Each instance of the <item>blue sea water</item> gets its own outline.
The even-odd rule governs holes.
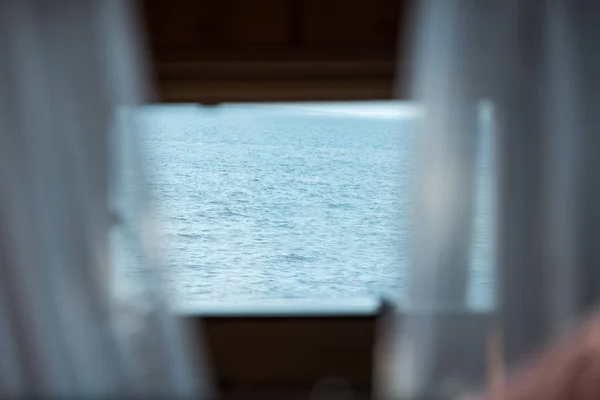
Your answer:
[[[162,216],[161,228],[167,241],[164,263],[169,273],[169,287],[176,298],[188,301],[219,300],[237,301],[300,298],[348,298],[381,295],[401,301],[406,292],[409,263],[415,176],[416,116],[359,115],[279,107],[257,106],[230,106],[214,109],[186,106],[182,107],[151,107],[142,111],[141,139],[148,170],[152,198]],[[491,253],[489,212],[485,211],[489,200],[488,177],[480,179],[483,211],[478,208],[473,253],[471,298],[476,306],[486,306],[490,300]]]

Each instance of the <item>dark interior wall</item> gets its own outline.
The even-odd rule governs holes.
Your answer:
[[[245,394],[245,398],[306,399],[311,398],[311,393],[321,382],[340,381],[354,392],[356,398],[368,398],[372,390],[373,352],[377,325],[380,315],[376,315],[287,317],[281,316],[256,317],[246,316],[232,316],[210,317],[187,316],[186,321],[191,329],[203,332],[211,368],[219,392],[225,399]]]
[[[188,101],[210,103],[230,101],[340,100],[377,99],[394,97],[394,79],[397,68],[397,54],[402,54],[401,25],[410,10],[406,0],[345,1],[341,0],[179,0],[144,0],[140,4],[151,59],[158,101]]]

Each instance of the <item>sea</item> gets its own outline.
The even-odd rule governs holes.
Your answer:
[[[183,301],[239,302],[290,299],[349,299],[361,297],[384,297],[400,303],[405,300],[409,283],[416,175],[419,110],[412,104],[335,106],[318,105],[227,105],[216,107],[185,105],[147,107],[139,111],[139,134],[151,201],[159,217],[158,229],[163,242],[161,258],[170,295]],[[468,300],[474,308],[490,307],[493,291],[493,263],[491,201],[490,145],[484,139],[478,160],[478,185]]]

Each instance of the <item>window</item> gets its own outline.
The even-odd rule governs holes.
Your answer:
[[[162,216],[162,229],[167,245],[164,264],[169,271],[169,286],[175,298],[186,301],[241,300],[272,300],[286,298],[351,298],[382,295],[397,300],[402,300],[409,263],[416,125],[419,117],[419,108],[409,103],[391,102],[370,103],[225,105],[209,108],[193,105],[147,107],[140,111],[142,126],[140,133],[149,171],[152,197]],[[489,262],[480,251],[477,256],[481,263]]]

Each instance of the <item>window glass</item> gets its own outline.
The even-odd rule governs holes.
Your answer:
[[[148,166],[151,194],[162,218],[161,228],[166,244],[164,263],[169,273],[169,287],[175,298],[187,301],[230,301],[321,298],[338,299],[381,295],[400,301],[406,293],[411,225],[416,141],[419,108],[413,104],[398,102],[371,102],[367,103],[227,105],[204,107],[194,105],[150,106],[140,110],[141,140]],[[475,256],[480,264],[489,264],[489,255],[480,252]],[[480,291],[475,290],[474,301],[486,301]],[[474,284],[487,285],[486,277],[474,280]],[[483,247],[490,238],[475,239]]]

